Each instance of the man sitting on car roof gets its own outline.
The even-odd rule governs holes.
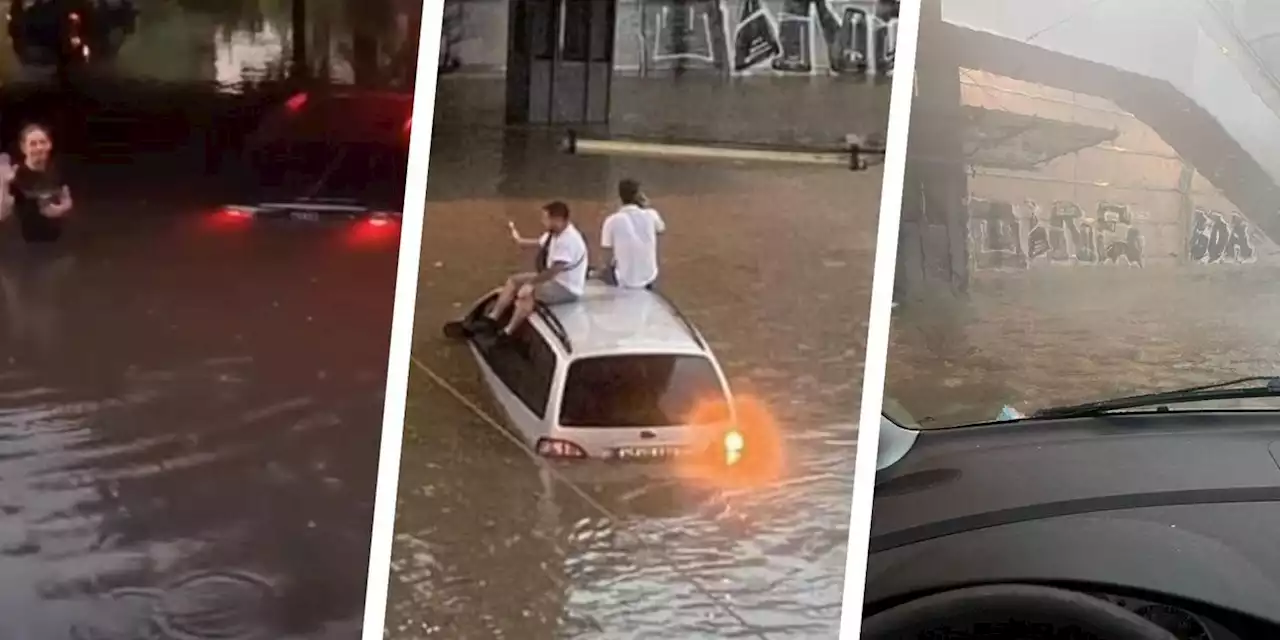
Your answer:
[[[605,282],[622,288],[647,289],[652,287],[658,276],[658,238],[665,230],[665,224],[660,214],[650,206],[638,182],[632,179],[624,179],[618,183],[618,195],[623,207],[606,218],[602,226],[601,246],[605,254],[605,266],[600,273]]]
[[[536,272],[516,274],[507,279],[497,299],[489,311],[472,330],[479,335],[494,336],[501,340],[510,337],[534,310],[535,304],[554,305],[577,301],[584,294],[588,267],[588,249],[584,237],[570,221],[569,207],[561,201],[552,201],[542,208],[542,220],[545,231],[538,239],[523,238],[514,227],[510,224],[512,238],[519,246],[539,246]],[[498,329],[501,319],[515,303],[506,327]]]

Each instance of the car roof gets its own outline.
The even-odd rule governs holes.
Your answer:
[[[347,142],[404,143],[407,148],[408,133],[405,127],[412,115],[413,96],[400,93],[372,91],[341,91],[337,92],[302,92],[308,97],[295,113],[285,113],[271,133],[271,137],[278,140],[324,140],[332,142]]]
[[[573,358],[612,355],[665,353],[684,355],[705,355],[707,350],[697,331],[670,301],[659,293],[647,290],[623,289],[589,281],[585,291],[579,301],[547,307],[533,319],[538,328]],[[568,343],[568,348],[556,335],[562,335]]]

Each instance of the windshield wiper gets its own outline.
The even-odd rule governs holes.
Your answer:
[[[1163,405],[1201,401],[1242,399],[1280,396],[1280,376],[1252,376],[1211,384],[1168,391],[1130,396],[1082,404],[1047,408],[1032,413],[1031,418],[1064,418],[1097,416],[1116,411],[1153,406],[1161,409]]]

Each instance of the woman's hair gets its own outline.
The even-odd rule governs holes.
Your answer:
[[[49,129],[41,123],[27,123],[19,130],[18,141],[19,147],[23,146],[29,135],[36,132],[44,133],[47,137],[51,137]]]

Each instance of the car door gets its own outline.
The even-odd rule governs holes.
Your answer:
[[[531,443],[546,435],[548,430],[546,419],[551,386],[556,364],[556,354],[539,332],[529,323],[525,323],[516,332],[510,341],[484,349],[481,354],[496,380],[491,382],[495,397],[510,421],[510,426],[523,435]]]

